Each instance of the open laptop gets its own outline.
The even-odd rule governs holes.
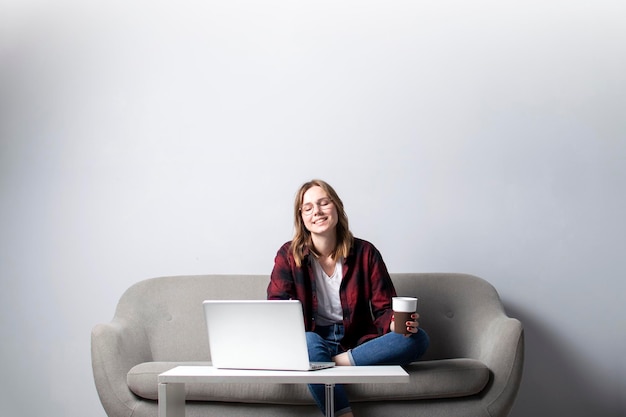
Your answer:
[[[309,363],[301,302],[297,300],[205,300],[203,304],[208,332],[212,364],[217,368],[277,370],[296,370],[301,371],[322,369],[334,366],[334,362]]]

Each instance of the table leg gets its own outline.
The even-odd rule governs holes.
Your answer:
[[[158,417],[185,417],[185,383],[158,383]]]
[[[325,386],[325,417],[334,417],[335,413],[334,412],[334,388],[335,384],[327,383]]]

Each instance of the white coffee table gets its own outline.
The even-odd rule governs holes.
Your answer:
[[[180,366],[158,375],[158,417],[185,417],[185,384],[198,383],[291,383],[324,384],[326,388],[326,416],[334,416],[334,384],[366,383],[409,383],[409,375],[399,366],[380,366],[336,367],[315,371],[276,371],[219,369],[209,366]]]

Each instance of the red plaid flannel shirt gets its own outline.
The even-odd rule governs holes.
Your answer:
[[[345,333],[342,345],[345,349],[352,348],[368,340],[389,332],[392,315],[391,299],[396,293],[385,264],[379,251],[369,242],[355,238],[349,254],[343,261],[343,278],[340,289],[340,297],[343,310],[343,322]],[[306,331],[313,331],[315,327],[315,319],[318,306],[314,271],[311,263],[313,255],[306,253],[301,267],[297,267],[290,248],[291,242],[287,242],[278,251],[267,291],[267,299],[296,299],[302,302]]]

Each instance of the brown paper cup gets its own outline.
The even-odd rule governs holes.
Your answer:
[[[413,297],[392,297],[392,307],[394,314],[394,319],[395,323],[394,328],[394,333],[405,334],[411,334],[407,329],[406,322],[414,320],[410,317],[417,311],[417,298]]]

